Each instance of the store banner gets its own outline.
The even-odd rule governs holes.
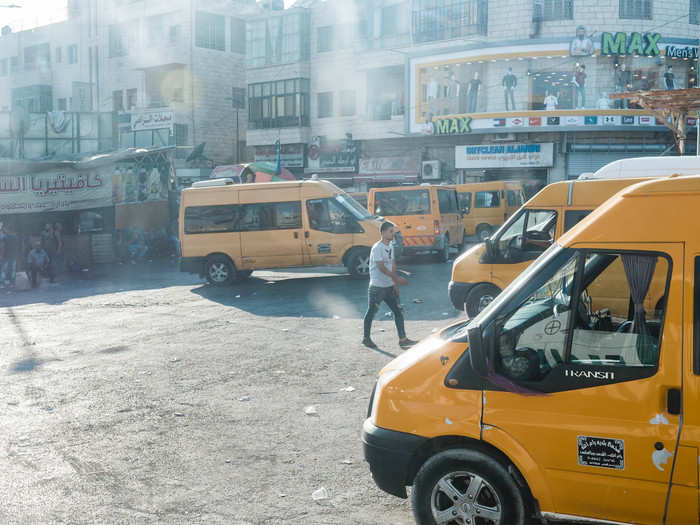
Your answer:
[[[146,111],[148,112],[134,113],[130,114],[131,131],[135,132],[168,128],[172,130],[174,122],[174,113],[171,111]]]
[[[280,163],[282,167],[293,168],[300,168],[304,167],[304,144],[282,144],[280,151]],[[255,162],[268,162],[277,163],[277,147],[274,145],[264,146],[255,146]]]
[[[111,170],[110,176],[112,183],[111,203],[118,204],[167,200],[168,194],[169,165],[161,163],[157,165],[140,165],[135,162],[121,162]]]
[[[420,160],[418,156],[407,155],[403,157],[386,157],[364,158],[359,160],[359,171],[358,178],[374,178],[385,179],[393,177],[397,180],[401,180],[416,179],[420,171]]]
[[[8,176],[0,176],[0,214],[12,214],[79,210],[112,206],[112,179],[110,169],[102,168],[83,172],[78,172],[74,170],[60,170],[26,175]]]
[[[460,169],[506,168],[539,167],[552,167],[554,158],[554,143],[540,143],[530,144],[513,143],[509,144],[498,144],[455,146],[455,168]]]

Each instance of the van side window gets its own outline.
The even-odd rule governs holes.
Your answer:
[[[500,207],[500,196],[499,191],[480,191],[475,193],[475,199],[474,208],[496,208]]]
[[[507,193],[507,202],[509,207],[515,207],[516,205],[516,195],[514,191],[512,190],[508,190]]]
[[[437,189],[438,198],[439,212],[440,214],[457,213],[456,203],[453,190],[447,190]]]
[[[472,194],[470,191],[465,193],[458,193],[458,197],[459,205],[460,210],[468,214],[471,208]]]
[[[496,370],[513,381],[546,383],[544,391],[581,388],[576,379],[589,377],[594,371],[599,382],[636,379],[653,375],[658,365],[667,285],[670,274],[670,264],[666,258],[655,253],[576,252],[576,253],[503,320],[497,322]]]
[[[567,232],[582,220],[588,215],[590,214],[592,210],[569,210],[565,212],[564,223],[564,232]]]
[[[240,223],[240,231],[255,231],[289,229],[301,229],[301,206],[300,202],[284,202],[280,203],[272,203],[250,204],[242,205],[242,215]]]
[[[362,233],[363,230],[353,215],[339,203],[333,199],[324,198],[326,199],[316,199],[307,201],[307,209],[309,224],[311,229],[338,234],[355,233]]]
[[[215,206],[201,206],[189,207],[185,208],[184,227],[185,234],[216,233],[236,231],[239,214],[239,207],[235,205],[217,205]]]
[[[535,259],[553,243],[557,220],[557,211],[551,210],[521,209],[519,213],[515,215],[507,227],[493,241],[497,260],[506,263],[517,263]]]

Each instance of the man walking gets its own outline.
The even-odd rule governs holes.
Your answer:
[[[17,235],[10,232],[3,226],[0,223],[0,238],[4,236],[4,260],[0,266],[0,285],[4,280],[4,284],[8,286],[14,286],[16,273],[17,259],[19,252],[19,239]]]
[[[396,263],[391,242],[394,238],[394,224],[385,221],[380,227],[381,239],[372,248],[370,256],[370,280],[368,294],[368,309],[364,318],[364,333],[363,344],[370,348],[377,348],[376,344],[370,339],[371,325],[382,301],[386,303],[392,311],[399,337],[399,347],[406,349],[417,343],[407,338],[405,333],[403,313],[399,304],[398,285],[407,285],[407,280],[397,274]]]

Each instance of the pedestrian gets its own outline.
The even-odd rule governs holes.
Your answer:
[[[44,275],[48,277],[53,284],[54,280],[53,273],[51,268],[50,259],[46,251],[42,248],[40,243],[36,242],[30,251],[27,258],[27,263],[29,275],[32,287],[36,288],[39,283],[38,279],[40,275]]]
[[[0,265],[0,281],[4,282],[5,285],[14,286],[16,273],[17,260],[19,253],[19,237],[0,225],[0,236],[4,237],[4,256],[2,262]]]
[[[63,232],[63,227],[60,222],[56,222],[54,226],[54,235],[56,243],[56,255],[52,262],[54,275],[60,275],[65,270],[65,257],[63,237],[62,230]]]
[[[386,303],[392,311],[399,338],[399,347],[406,349],[417,343],[408,339],[405,332],[403,312],[399,302],[398,285],[407,285],[407,280],[397,274],[396,265],[392,243],[395,232],[395,226],[390,222],[386,221],[380,226],[381,238],[372,248],[370,255],[369,267],[370,279],[368,293],[368,309],[364,318],[364,335],[362,344],[370,348],[378,348],[370,336],[372,322],[382,302]]]

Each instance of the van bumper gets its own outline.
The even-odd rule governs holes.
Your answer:
[[[464,303],[469,292],[473,285],[469,283],[451,281],[448,285],[448,295],[455,309],[462,311],[464,310]]]
[[[446,240],[445,234],[436,235],[432,235],[410,237],[406,238],[404,236],[403,242],[402,253],[407,254],[413,254],[426,251],[434,251],[439,252],[443,250]]]
[[[368,419],[363,423],[362,439],[365,459],[369,464],[373,479],[380,489],[392,495],[405,499],[407,498],[406,485],[412,483],[410,468],[412,460],[417,450],[426,442],[427,438],[411,434],[379,428]]]
[[[205,271],[205,264],[206,258],[202,257],[180,257],[179,262],[179,268],[181,272],[202,275],[204,275]]]

